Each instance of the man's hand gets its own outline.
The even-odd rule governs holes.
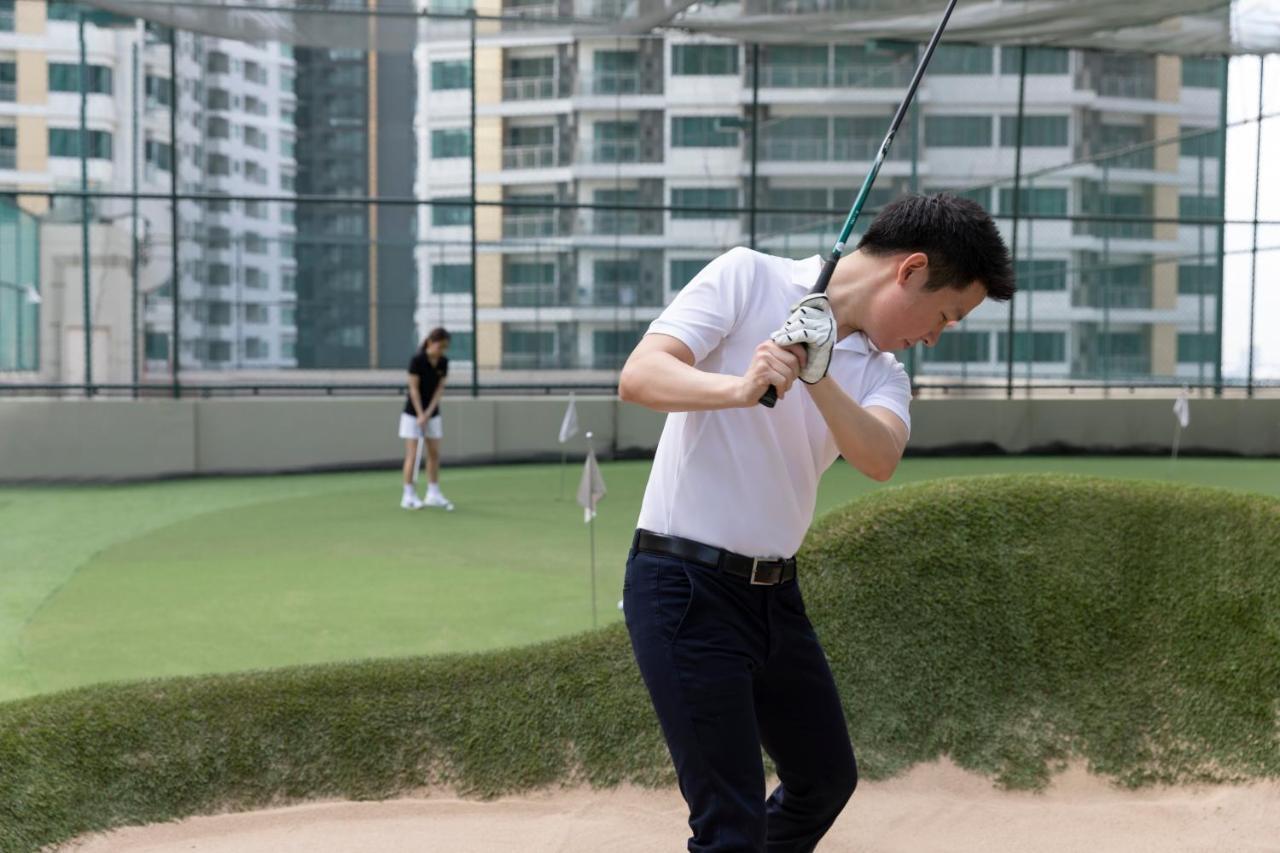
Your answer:
[[[826,375],[836,340],[836,321],[826,294],[810,294],[794,305],[791,315],[781,328],[773,334],[772,341],[784,346],[802,345],[808,359],[798,377],[807,384],[815,384]]]
[[[751,363],[742,378],[741,395],[739,401],[740,406],[755,406],[769,386],[776,388],[778,399],[783,398],[803,369],[806,359],[805,351],[801,346],[784,347],[770,340],[762,343],[757,347]]]

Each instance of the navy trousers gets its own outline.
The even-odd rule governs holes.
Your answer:
[[[856,763],[835,684],[820,643],[806,615],[798,583],[754,587],[745,580],[669,556],[633,550],[629,553],[624,584],[624,613],[635,656],[664,733],[690,814],[689,850],[698,853],[796,853],[813,850],[851,796],[858,780]],[[781,783],[766,799],[762,746],[774,763]]]

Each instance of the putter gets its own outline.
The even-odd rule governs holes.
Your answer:
[[[910,82],[908,89],[894,116],[876,157],[859,191],[841,232],[810,293],[820,293],[825,292],[864,204],[915,93],[956,4],[956,0],[949,0],[940,23],[931,38]],[[777,401],[777,389],[771,385],[760,399],[760,404],[770,408],[774,407]]]
[[[424,438],[421,434],[417,440],[415,463],[412,480],[415,487],[418,481],[419,473],[421,469],[424,446]]]

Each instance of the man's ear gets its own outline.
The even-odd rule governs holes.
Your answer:
[[[902,258],[897,269],[896,283],[904,288],[914,282],[922,284],[928,280],[928,256],[922,252],[913,252]]]

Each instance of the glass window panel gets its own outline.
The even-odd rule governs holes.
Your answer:
[[[736,45],[703,45],[674,45],[672,49],[672,75],[734,75],[739,71],[738,49]]]
[[[941,147],[990,147],[992,143],[992,120],[990,116],[946,115],[934,115],[925,117],[925,140],[927,145]]]

